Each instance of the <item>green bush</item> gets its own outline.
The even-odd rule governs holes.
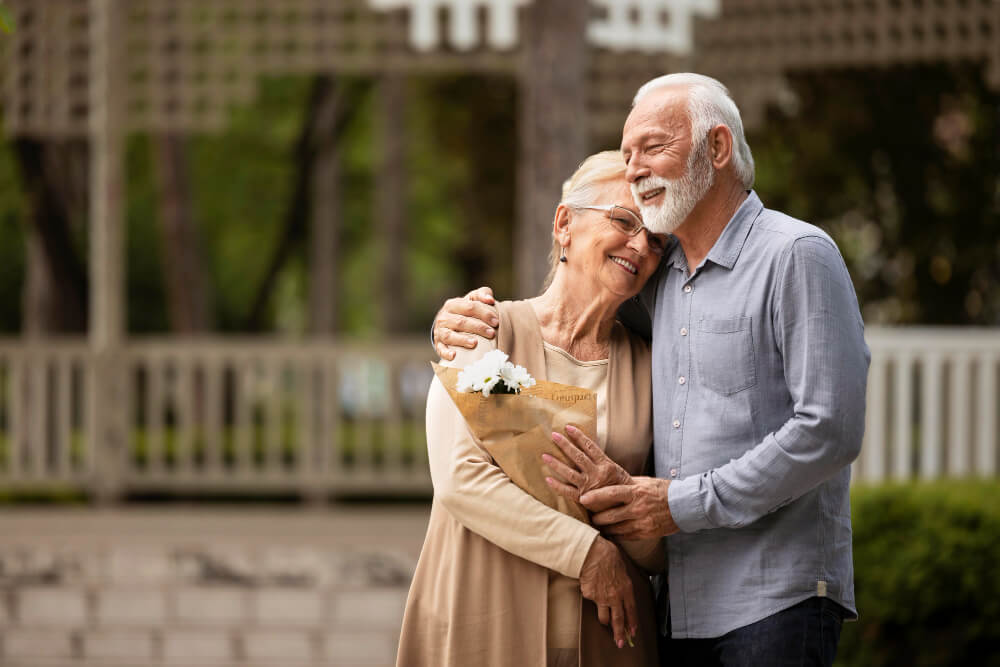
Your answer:
[[[860,621],[844,625],[837,665],[875,667],[893,665],[924,667],[943,665],[977,665],[1000,666],[1000,483],[993,481],[950,480],[941,482],[854,488],[852,495],[854,539],[855,584]]]

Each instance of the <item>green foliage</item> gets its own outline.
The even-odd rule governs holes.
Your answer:
[[[15,28],[15,23],[12,15],[9,9],[5,5],[0,5],[0,28],[4,33],[9,34],[13,32]]]
[[[822,226],[835,238],[847,261],[868,323],[1000,324],[1000,113],[1000,95],[985,83],[983,67],[926,66],[805,73],[791,78],[798,103],[786,113],[773,108],[766,123],[749,137],[757,165],[757,189],[766,205]]]
[[[301,129],[309,87],[309,79],[302,77],[272,77],[259,81],[259,93],[253,104],[233,108],[225,131],[192,138],[191,144],[191,180],[194,189],[195,209],[215,296],[216,319],[220,331],[241,331],[257,289],[279,237],[292,190],[295,167],[294,147]]]
[[[996,576],[1000,557],[1000,482],[950,480],[931,484],[912,484],[854,488],[852,495],[854,539],[855,583],[860,621],[844,625],[837,665],[873,667],[900,665],[919,667],[972,664],[1000,666],[1000,579]]]

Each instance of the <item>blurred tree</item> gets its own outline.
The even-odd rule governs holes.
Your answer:
[[[401,74],[382,74],[377,81],[378,147],[380,154],[374,181],[377,189],[376,230],[379,252],[378,266],[380,278],[377,288],[380,306],[379,329],[388,334],[397,334],[408,329],[407,293],[405,287],[407,218],[407,173],[409,169],[406,152],[406,138],[408,134],[406,125],[407,99],[406,80]]]
[[[587,104],[587,66],[586,25],[589,14],[589,4],[578,0],[550,0],[533,3],[527,8],[526,33],[523,38],[527,63],[520,81],[523,97],[519,119],[520,129],[518,183],[520,205],[514,243],[518,295],[523,298],[538,294],[547,271],[546,261],[551,243],[551,223],[554,211],[561,197],[561,185],[586,156],[587,128],[580,118]]]
[[[25,255],[26,273],[23,290],[23,308],[22,331],[29,335],[81,333],[87,330],[87,273],[80,248],[89,191],[89,155],[86,143],[81,140],[45,140],[23,137],[13,142],[26,199],[25,222]]]
[[[257,331],[263,328],[267,305],[278,283],[282,271],[305,239],[315,197],[326,185],[317,182],[317,167],[329,170],[329,161],[350,119],[350,113],[354,107],[350,98],[360,93],[357,82],[349,80],[336,84],[328,76],[315,77],[305,114],[305,118],[294,151],[294,179],[291,197],[287,204],[281,233],[272,253],[263,277],[256,290],[245,326],[246,330]],[[335,266],[336,257],[325,258]]]
[[[344,222],[339,147],[348,111],[344,108],[346,101],[336,94],[333,78],[321,77],[316,83],[317,111],[313,142],[316,147],[311,180],[312,192],[309,236],[310,240],[308,292],[309,296],[309,330],[315,334],[331,334],[336,331],[339,300],[337,274],[340,234],[339,226]]]
[[[1000,324],[1000,95],[985,84],[982,69],[927,65],[797,75],[791,79],[799,103],[787,112],[771,110],[768,123],[750,137],[758,166],[757,188],[767,205],[820,225],[833,235],[846,256],[868,323]]]
[[[491,285],[500,298],[515,297],[513,274],[513,236],[517,218],[514,194],[517,174],[517,131],[518,85],[513,77],[464,75],[416,78],[411,93],[414,116],[409,126],[411,231],[407,245],[412,331],[424,331],[443,299],[482,285]]]
[[[168,132],[155,134],[152,141],[154,149],[154,169],[157,177],[159,209],[159,227],[161,234],[162,267],[166,289],[167,308],[171,331],[178,333],[209,332],[213,327],[212,292],[202,254],[203,248],[194,216],[188,160],[187,139],[183,135]]]

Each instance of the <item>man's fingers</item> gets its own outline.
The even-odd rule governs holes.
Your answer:
[[[563,462],[548,454],[543,454],[542,459],[545,465],[554,473],[557,478],[570,484],[581,490],[585,481],[584,476],[578,471],[568,466]]]
[[[434,348],[439,357],[443,360],[450,361],[454,360],[457,352],[443,343],[435,342]]]
[[[461,334],[445,326],[437,326],[435,333],[435,340],[442,344],[455,347],[461,347],[469,349],[475,349],[479,341],[477,336]]]
[[[579,491],[576,487],[564,483],[551,477],[546,477],[545,480],[548,485],[554,490],[561,495],[577,502],[579,502]]]
[[[613,535],[620,538],[625,539],[625,536],[629,536],[645,532],[636,520],[632,519],[628,519],[619,521],[601,524],[601,532],[607,534]]]
[[[491,288],[486,285],[468,293],[465,297],[468,299],[492,305],[495,305],[495,299]]]
[[[611,623],[615,641],[617,648],[622,648],[626,645],[628,637],[625,627],[625,617],[622,604],[619,602],[611,607]]]
[[[612,485],[586,492],[581,497],[581,503],[591,511],[603,513],[611,508],[615,508],[631,501],[633,496],[633,488],[628,485]],[[606,523],[614,523],[617,521],[606,521]]]
[[[445,313],[436,321],[436,326],[445,329],[449,329],[458,334],[471,334],[487,338],[492,338],[495,334],[495,329],[480,318],[452,313]]]

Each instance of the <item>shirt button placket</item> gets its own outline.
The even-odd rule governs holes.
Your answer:
[[[688,376],[684,373],[689,372],[691,360],[689,330],[692,307],[690,299],[687,299],[685,307],[680,308],[680,312],[685,313],[686,324],[679,329],[679,335],[683,339],[678,346],[680,351],[679,360],[680,372],[677,379],[678,387],[675,405],[679,406],[679,412],[671,421],[672,430],[671,445],[669,449],[672,466],[669,470],[670,479],[676,479],[679,474],[679,467],[682,456],[682,447],[683,435],[681,427],[683,415],[686,409],[688,382]],[[690,295],[694,289],[689,282],[682,287],[683,295]]]

